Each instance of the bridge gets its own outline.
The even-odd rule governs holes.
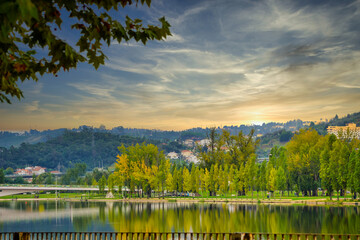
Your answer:
[[[99,187],[88,186],[90,187],[84,186],[78,186],[56,185],[29,185],[31,184],[25,185],[12,185],[8,184],[10,185],[0,185],[0,197],[5,196],[31,192],[50,191],[62,191],[60,192],[67,191],[99,191]],[[107,187],[104,191],[108,191]]]
[[[332,234],[310,233],[231,233],[204,233],[182,232],[4,232],[0,234],[0,240],[42,240],[46,239],[57,240],[121,240],[195,240],[278,240],[340,240],[344,239],[351,240],[359,240],[360,234]]]
[[[14,179],[18,177],[25,178],[33,178],[33,175],[31,174],[17,175],[19,174],[8,174],[10,175],[5,175],[6,178],[9,178]],[[50,173],[56,177],[64,175],[64,173],[62,172],[60,173]],[[40,175],[35,175],[38,176]]]

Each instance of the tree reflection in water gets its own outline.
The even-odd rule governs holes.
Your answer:
[[[74,202],[57,202],[53,201],[39,202],[0,202],[0,228],[5,229],[22,221],[21,226],[25,226],[32,220],[32,231],[39,231],[44,228],[33,228],[33,221],[40,221],[48,226],[47,231],[56,231],[56,225],[54,225],[54,218],[70,219],[70,221],[62,221],[72,225],[66,226],[69,231],[112,231],[135,232],[141,231],[160,232],[256,232],[283,233],[328,233],[351,234],[360,233],[360,207],[291,206],[259,205],[221,204],[191,203],[140,203],[118,202],[91,202],[86,203]],[[19,219],[13,217],[19,213]]]

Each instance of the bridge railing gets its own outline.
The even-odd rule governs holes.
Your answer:
[[[360,234],[329,234],[307,233],[285,233],[287,234],[279,233],[202,233],[180,232],[161,232],[163,233],[155,232],[2,232],[0,235],[0,240],[360,240]]]
[[[0,184],[0,187],[49,187],[66,188],[98,188],[98,186],[79,185],[64,185],[46,184]]]
[[[98,186],[80,185],[63,185],[45,184],[0,184],[0,187],[20,187],[29,188],[33,187],[40,188],[62,188],[66,189],[77,188],[94,189],[94,188],[98,189],[99,188]],[[121,191],[129,191],[131,190],[126,187],[122,187]],[[115,186],[114,189],[114,190],[119,191],[119,187]],[[105,187],[105,191],[108,191],[108,187]],[[135,189],[135,193],[136,192],[139,190]]]

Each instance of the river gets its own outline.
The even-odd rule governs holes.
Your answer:
[[[226,204],[192,203],[140,203],[118,202],[75,202],[53,201],[7,201],[0,203],[0,232],[7,232],[17,231],[42,232],[55,231],[59,232],[80,231],[108,231],[115,232],[119,231],[184,232],[257,232],[280,233],[323,233],[360,234],[360,207],[297,206],[254,205]]]

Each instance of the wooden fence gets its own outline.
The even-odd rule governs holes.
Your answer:
[[[292,234],[288,233],[284,234],[280,233],[201,233],[179,232],[174,233],[172,232],[157,233],[151,232],[0,232],[0,240],[360,240],[360,234],[316,234],[294,233]]]

